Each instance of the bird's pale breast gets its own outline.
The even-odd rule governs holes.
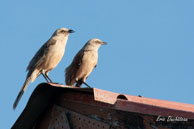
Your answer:
[[[95,66],[96,66],[98,58],[98,53],[95,51],[88,51],[87,53],[86,51],[83,57],[81,65],[77,73],[77,78],[87,78],[92,71]]]
[[[59,41],[57,42],[56,43],[56,44],[51,46],[48,50],[48,54],[46,59],[45,60],[45,65],[44,69],[45,71],[49,71],[55,68],[57,65],[61,60],[63,56],[65,51],[65,47],[64,44]]]

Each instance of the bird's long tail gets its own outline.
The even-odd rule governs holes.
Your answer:
[[[18,103],[20,100],[23,94],[31,80],[31,77],[27,77],[25,82],[24,82],[23,86],[20,91],[13,105],[13,109],[15,109],[17,107]]]
[[[27,88],[29,83],[34,81],[40,74],[39,70],[35,69],[36,70],[30,70],[27,75],[27,77],[23,85],[23,86],[20,91],[13,105],[13,109],[14,109],[18,106],[17,105],[21,98],[26,89]]]

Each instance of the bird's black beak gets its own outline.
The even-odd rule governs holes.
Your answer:
[[[103,44],[101,45],[107,45],[107,42],[102,42]]]
[[[70,33],[74,33],[75,31],[70,29],[68,32]]]

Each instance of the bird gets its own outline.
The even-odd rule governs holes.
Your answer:
[[[31,83],[35,81],[37,77],[41,74],[45,79],[48,83],[52,83],[52,81],[48,76],[49,71],[50,71],[56,67],[62,58],[64,54],[67,41],[70,33],[76,32],[75,31],[70,29],[64,28],[60,28],[58,29],[57,29],[46,43],[41,46],[41,47],[34,56],[31,60],[26,70],[27,71],[28,71],[25,82],[24,83],[13,105],[13,109],[15,109],[17,107],[18,103],[22,96],[29,84],[31,81]]]
[[[65,79],[66,85],[72,86],[81,87],[82,84],[84,84],[88,87],[90,87],[86,82],[86,80],[90,74],[97,65],[98,59],[98,49],[99,49],[101,45],[106,45],[107,43],[100,40],[101,39],[93,38],[95,39],[90,39],[83,47],[75,56],[72,62],[65,70]]]

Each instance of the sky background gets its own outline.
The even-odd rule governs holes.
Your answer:
[[[1,75],[0,79],[1,81],[0,100],[1,104],[0,113],[1,128],[6,129],[10,128],[23,110],[31,94],[36,86],[40,83],[45,82],[44,78],[41,75],[35,82],[30,84],[23,96],[15,111],[12,108],[13,103],[26,78],[26,68],[29,62],[37,51],[50,37],[56,29],[63,27],[74,29],[76,33],[71,34],[68,41],[65,54],[62,60],[54,70],[49,73],[50,77],[54,82],[64,83],[64,70],[71,62],[75,55],[90,38],[98,38],[109,43],[99,49],[99,59],[97,67],[88,78],[87,83],[96,88],[124,94],[135,95],[141,95],[145,97],[194,104],[194,59],[194,1],[192,0],[136,0],[95,0],[84,0],[80,1],[60,0],[55,1],[49,0],[44,0],[40,1],[36,0],[30,1],[23,0],[11,1],[9,0],[0,2],[0,57],[1,61],[0,66]]]

